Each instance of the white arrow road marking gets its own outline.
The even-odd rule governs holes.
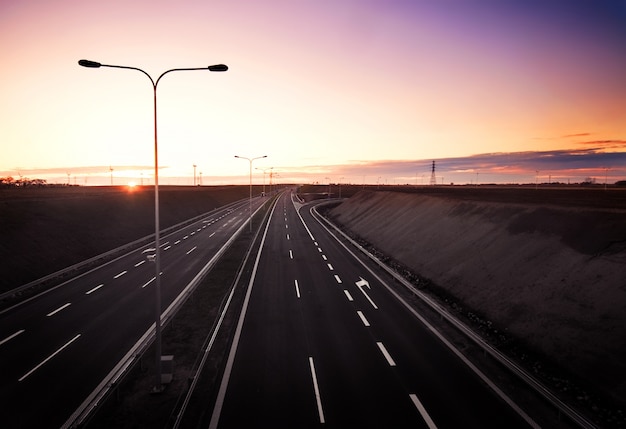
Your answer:
[[[22,381],[38,369],[55,356],[81,336],[81,334],[77,334],[74,338],[69,341],[55,352],[43,361],[30,371],[24,375],[17,381],[21,382]]]
[[[361,277],[360,276],[360,280],[355,283],[356,285],[368,300],[370,303],[374,308],[374,309],[378,309],[378,307],[364,290],[363,288],[364,286],[368,288],[368,289],[372,289],[371,288],[369,284],[366,280]]]
[[[415,394],[409,394],[410,398],[413,402],[415,406],[418,410],[429,428],[430,429],[437,429],[437,426],[436,426],[424,407],[419,400]]]

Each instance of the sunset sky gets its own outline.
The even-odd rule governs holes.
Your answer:
[[[626,180],[626,0],[370,0],[162,1],[23,0],[0,3],[0,143],[0,176],[43,178],[53,183],[95,184],[109,184],[111,167],[116,184],[143,180],[149,185],[153,176],[153,99],[149,79],[137,71],[107,68],[91,69],[78,66],[79,58],[145,69],[155,80],[165,69],[227,64],[229,72],[190,71],[167,74],[158,85],[159,170],[162,184],[193,184],[193,163],[205,184],[247,183],[249,162],[233,157],[268,157],[254,162],[253,168],[273,168],[281,182],[429,183],[432,160],[436,160],[438,181],[461,183],[494,183],[583,180],[591,176],[600,182]],[[262,173],[255,169],[254,183],[261,183]]]

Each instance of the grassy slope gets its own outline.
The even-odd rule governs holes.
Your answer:
[[[507,330],[622,402],[626,402],[626,365],[623,358],[626,354],[626,324],[624,279],[626,275],[626,208],[622,204],[625,191],[610,196],[616,198],[613,202],[601,201],[606,195],[553,191],[539,195],[510,189],[507,194],[472,194],[471,189],[457,194],[417,194],[393,192],[362,192],[331,211],[335,219],[382,251],[434,282],[469,307],[489,318],[496,325]]]
[[[66,188],[28,188],[0,190],[0,291],[8,290],[140,238],[154,233],[154,195],[152,187],[136,187],[131,193],[127,187],[70,187]],[[234,201],[248,197],[250,189],[246,186],[225,186],[221,187],[160,187],[160,225],[165,228]]]

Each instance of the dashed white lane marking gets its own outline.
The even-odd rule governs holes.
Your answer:
[[[192,252],[198,247],[196,246],[195,246],[188,251],[185,253],[188,255]]]
[[[139,262],[134,265],[136,267],[137,267],[143,264],[144,262],[145,264],[145,260],[143,260]]]
[[[297,297],[299,298],[301,297],[299,288],[298,281],[296,280],[294,280],[295,284],[295,288]]]
[[[344,290],[344,293],[349,301],[354,301],[353,297],[351,295],[348,290]]]
[[[209,238],[214,236],[215,234],[215,232],[214,232],[210,234],[209,237]]]
[[[116,279],[126,274],[128,272],[125,270],[121,272],[114,276],[113,278]]]
[[[395,362],[392,358],[391,356],[386,349],[382,342],[378,342],[376,343],[382,353],[390,366],[396,366]]]
[[[193,231],[189,234],[193,236],[194,234],[195,236],[195,233],[197,232]]]
[[[188,239],[189,236],[187,235],[183,237],[183,241],[184,240]]]
[[[152,279],[147,282],[143,285],[142,284],[142,288],[144,288],[151,283],[157,278],[155,277],[152,278]]]
[[[293,259],[293,255],[292,250],[289,250],[289,253],[290,259]]]
[[[285,225],[286,229],[288,229],[288,224]]]
[[[426,410],[419,400],[415,394],[409,394],[410,398],[426,423],[429,428],[430,429],[437,429],[437,426],[436,426]]]
[[[286,239],[289,240],[290,240],[290,238],[289,234],[286,234]]]
[[[329,263],[327,265],[329,269],[329,270],[333,271],[334,270],[333,266]]]
[[[86,292],[84,293],[87,295],[88,295],[103,287],[104,285],[105,284],[101,284],[97,286]]]
[[[169,241],[167,241],[161,244],[160,245],[159,247],[162,247],[167,245],[168,243],[169,245]]]
[[[70,306],[71,304],[72,303],[67,303],[62,306],[51,312],[46,315],[48,317],[50,317],[56,314],[66,308]]]
[[[334,277],[339,284],[343,283],[342,282],[339,276],[338,275],[334,275]]]
[[[325,423],[325,420],[322,406],[320,393],[317,380],[314,364],[313,358],[309,356],[309,361],[313,382],[315,395],[317,404],[320,423]]]
[[[0,345],[1,345],[7,342],[16,337],[25,331],[26,330],[22,329],[9,336],[1,341],[0,340]]]
[[[367,320],[365,316],[362,312],[363,311],[357,311],[357,313],[359,316],[361,320],[366,327],[369,327],[370,325],[369,321]]]
[[[327,261],[327,257],[323,254],[322,253],[322,257],[324,261]]]
[[[163,249],[165,251],[171,248],[172,247],[168,245],[168,246]]]
[[[64,349],[81,336],[81,334],[77,334],[74,338],[69,341],[64,345],[31,370],[20,378],[18,379],[19,383],[29,376],[38,369],[63,350]]]
[[[177,240],[177,242],[176,240],[174,244],[176,245],[180,243],[181,241],[182,240]]]
[[[318,247],[318,249],[317,247],[318,252],[322,253],[322,249]]]

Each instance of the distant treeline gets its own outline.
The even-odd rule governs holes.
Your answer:
[[[16,179],[10,176],[6,177],[0,177],[0,188],[23,187],[30,187],[59,186],[57,185],[51,185],[47,184],[46,180],[42,179],[31,179],[23,177]]]

